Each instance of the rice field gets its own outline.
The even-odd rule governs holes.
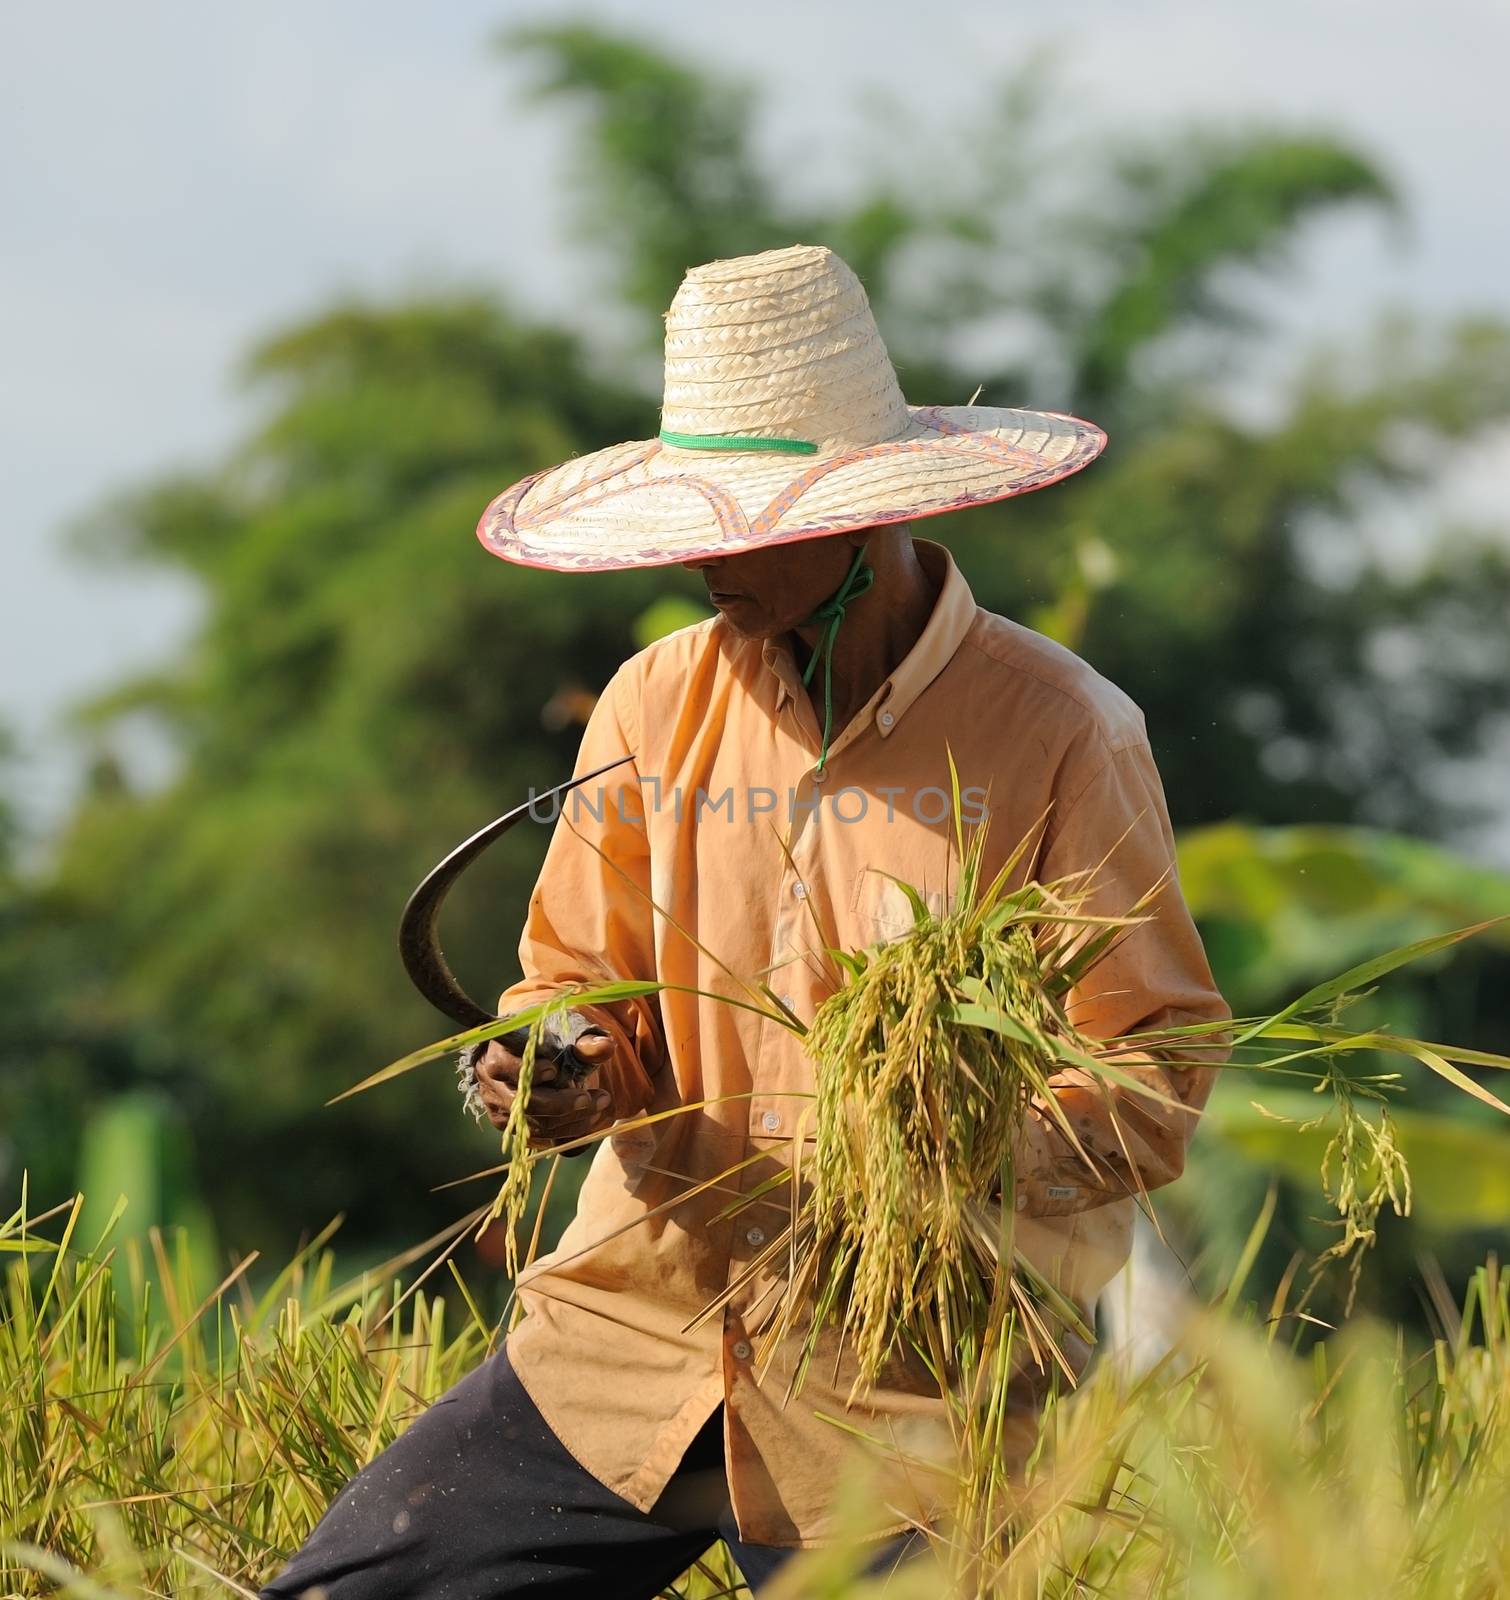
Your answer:
[[[7,1266],[0,1320],[0,1594],[113,1597],[251,1594],[308,1531],[339,1486],[491,1348],[498,1334],[454,1271],[448,1298],[404,1288],[396,1274],[337,1284],[328,1247],[320,1240],[253,1295],[254,1262],[219,1285],[194,1284],[184,1239],[82,1246],[76,1204],[30,1220],[18,1214],[0,1226]],[[1094,1364],[1078,1390],[1050,1402],[1036,1455],[1007,1507],[1001,1564],[980,1575],[977,1592],[1014,1597],[1299,1597],[1317,1594],[1483,1600],[1510,1592],[1510,1294],[1494,1258],[1477,1270],[1460,1305],[1440,1307],[1440,1335],[1419,1349],[1366,1317],[1346,1322],[1297,1355],[1309,1324],[1279,1296],[1265,1308],[1242,1297],[1242,1263],[1223,1299],[1193,1315],[1173,1350],[1145,1373],[1108,1359]],[[788,1596],[865,1596],[842,1550],[794,1563]],[[938,1555],[894,1576],[885,1593],[906,1600],[946,1595],[951,1552],[941,1539]],[[725,1558],[716,1551],[672,1592],[690,1598],[735,1593]],[[1255,1218],[1249,1261],[1268,1219]]]

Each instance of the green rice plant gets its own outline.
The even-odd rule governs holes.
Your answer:
[[[914,926],[900,938],[859,950],[824,946],[842,980],[805,1027],[762,979],[735,973],[660,906],[654,908],[730,977],[736,991],[711,997],[755,1011],[800,1036],[813,1063],[814,1088],[791,1140],[792,1218],[748,1270],[781,1272],[785,1291],[761,1331],[764,1369],[783,1340],[798,1332],[800,1346],[788,1393],[796,1392],[826,1329],[836,1325],[856,1355],[855,1401],[900,1348],[919,1352],[946,1388],[971,1374],[988,1408],[1000,1409],[999,1385],[1013,1369],[995,1348],[1007,1328],[1026,1342],[1035,1365],[1075,1378],[1056,1329],[1095,1342],[1077,1308],[1013,1244],[1014,1153],[1031,1101],[1043,1107],[1072,1151],[1095,1169],[1050,1081],[1064,1068],[1080,1068],[1105,1098],[1114,1130],[1121,1136],[1114,1086],[1157,1106],[1177,1103],[1125,1069],[1127,1058],[1194,1059],[1305,1080],[1326,1099],[1336,1128],[1319,1176],[1344,1234],[1313,1266],[1312,1286],[1332,1261],[1349,1264],[1352,1297],[1382,1204],[1409,1210],[1409,1171],[1393,1140],[1385,1097],[1401,1088],[1397,1073],[1362,1076],[1342,1070],[1343,1059],[1361,1053],[1403,1053],[1506,1115],[1510,1108],[1461,1070],[1463,1065],[1510,1067],[1510,1058],[1343,1026],[1345,1009],[1385,973],[1507,920],[1500,918],[1392,950],[1315,987],[1270,1016],[1189,1025],[1107,1039],[1088,1038],[1071,1023],[1066,1002],[1120,938],[1144,920],[1158,885],[1118,916],[1088,913],[1098,869],[1008,889],[1038,830],[1021,840],[988,884],[982,876],[988,823],[966,834],[952,755],[949,761],[958,865],[952,904],[936,916],[912,886],[899,884],[914,910]],[[565,1004],[603,1004],[678,986],[637,979],[563,991],[549,1001],[416,1052],[346,1092],[359,1092],[465,1044],[527,1024],[532,1053],[545,1018]],[[504,1184],[491,1210],[515,1237],[530,1192],[529,1167],[545,1153],[528,1150],[525,1076],[505,1135]],[[701,1108],[684,1106],[616,1124],[619,1133]],[[699,1321],[718,1312],[743,1278],[704,1308]],[[1139,1201],[1153,1215],[1135,1163],[1129,1162]],[[742,1202],[768,1198],[780,1177]],[[645,892],[623,873],[627,893]],[[711,1182],[739,1177],[734,1167]]]
[[[1459,1306],[1435,1289],[1439,1335],[1421,1348],[1365,1317],[1331,1330],[1302,1357],[1292,1347],[1306,1322],[1281,1288],[1267,1307],[1241,1298],[1242,1263],[1217,1303],[1196,1309],[1167,1355],[1141,1375],[1112,1358],[1097,1360],[1077,1389],[1050,1397],[1032,1458],[997,1496],[998,1537],[972,1550],[955,1521],[943,1519],[923,1556],[882,1585],[856,1577],[866,1551],[840,1545],[800,1555],[769,1593],[784,1600],[1073,1600],[1308,1600],[1319,1591],[1382,1600],[1492,1600],[1510,1587],[1510,1284],[1493,1255],[1473,1275]],[[493,1346],[497,1332],[461,1284],[462,1318],[383,1271],[340,1285],[320,1240],[254,1293],[245,1270],[205,1294],[188,1273],[186,1241],[162,1236],[136,1252],[79,1246],[77,1201],[46,1215],[0,1220],[0,1253],[9,1258],[0,1308],[0,1595],[119,1598],[252,1595],[305,1536],[338,1487]],[[726,1551],[714,1551],[667,1591],[682,1600],[741,1594]],[[1272,1194],[1243,1255],[1250,1261],[1272,1214]],[[835,1494],[859,1507],[868,1486],[858,1477]]]
[[[443,1302],[404,1294],[389,1273],[337,1286],[324,1232],[256,1295],[249,1286],[250,1257],[207,1293],[195,1279],[186,1235],[113,1246],[109,1237],[123,1210],[118,1205],[104,1237],[78,1248],[82,1197],[41,1216],[0,1218],[0,1259],[8,1262],[0,1304],[0,1594],[67,1592],[194,1595],[245,1591],[306,1534],[341,1484],[390,1442],[419,1408],[477,1363],[491,1335],[474,1317],[452,1334]],[[61,1235],[50,1239],[44,1224],[62,1219]]]
[[[477,1214],[371,1274],[337,1284],[327,1228],[257,1292],[250,1287],[251,1257],[208,1292],[195,1280],[191,1242],[182,1231],[114,1246],[110,1238],[124,1208],[117,1206],[103,1237],[79,1246],[83,1198],[46,1212],[0,1218],[0,1261],[7,1263],[0,1301],[0,1595],[157,1596],[252,1595],[302,1542],[341,1486],[394,1440],[408,1423],[491,1352],[501,1330],[484,1319],[459,1273],[451,1273],[465,1313],[456,1327],[445,1301],[403,1286],[395,1272],[468,1234]],[[735,1592],[727,1552],[714,1551],[687,1574],[672,1593],[684,1600]]]
[[[1461,1311],[1438,1295],[1443,1332],[1422,1350],[1368,1317],[1345,1323],[1300,1360],[1280,1335],[1304,1323],[1281,1286],[1266,1314],[1227,1292],[1214,1305],[1195,1308],[1165,1356],[1143,1374],[1114,1359],[1097,1362],[1077,1389],[1048,1398],[1037,1446],[1023,1473],[1002,1488],[996,1538],[982,1543],[950,1516],[932,1531],[927,1557],[882,1583],[858,1581],[840,1551],[803,1556],[772,1591],[774,1600],[806,1598],[1058,1600],[1095,1595],[1108,1600],[1308,1600],[1318,1592],[1385,1600],[1489,1600],[1510,1590],[1510,1300],[1506,1279],[1492,1254],[1469,1282]],[[1256,1250],[1272,1214],[1273,1191],[1244,1252]]]
[[[1346,1260],[1350,1271],[1344,1312],[1351,1312],[1355,1300],[1365,1251],[1376,1239],[1375,1225],[1386,1197],[1397,1215],[1409,1214],[1412,1189],[1408,1164],[1396,1140],[1387,1105],[1380,1104],[1377,1122],[1370,1120],[1357,1104],[1360,1098],[1384,1099],[1368,1082],[1352,1080],[1330,1060],[1325,1063],[1325,1080],[1316,1087],[1330,1089],[1337,1114],[1337,1127],[1321,1158],[1320,1175],[1322,1189],[1339,1214],[1342,1236],[1317,1257],[1311,1268],[1313,1283],[1332,1259]],[[1298,1127],[1300,1131],[1326,1122],[1326,1111]],[[1334,1187],[1331,1168],[1335,1158],[1338,1170]]]

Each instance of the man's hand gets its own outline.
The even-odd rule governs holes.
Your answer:
[[[579,1139],[612,1123],[611,1096],[598,1086],[597,1067],[609,1061],[615,1050],[614,1041],[605,1033],[594,1029],[581,1034],[572,1047],[579,1058],[595,1067],[585,1078],[565,1082],[556,1061],[537,1055],[526,1115],[533,1141],[545,1146]],[[506,1126],[517,1092],[522,1059],[495,1038],[474,1065],[477,1091],[489,1120],[500,1130]]]

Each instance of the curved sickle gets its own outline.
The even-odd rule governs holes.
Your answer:
[[[464,871],[494,842],[543,801],[562,795],[634,758],[631,753],[531,799],[487,825],[456,848],[436,866],[413,892],[402,914],[398,936],[399,950],[406,972],[420,993],[446,1016],[470,1029],[497,1020],[497,1014],[480,1006],[467,995],[449,968],[441,947],[436,924],[444,899]]]

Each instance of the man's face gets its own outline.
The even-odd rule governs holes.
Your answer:
[[[707,585],[710,599],[734,632],[750,639],[768,639],[795,628],[841,585],[854,559],[857,546],[841,533],[760,548],[735,554],[705,557],[680,563],[687,569],[699,572]]]

